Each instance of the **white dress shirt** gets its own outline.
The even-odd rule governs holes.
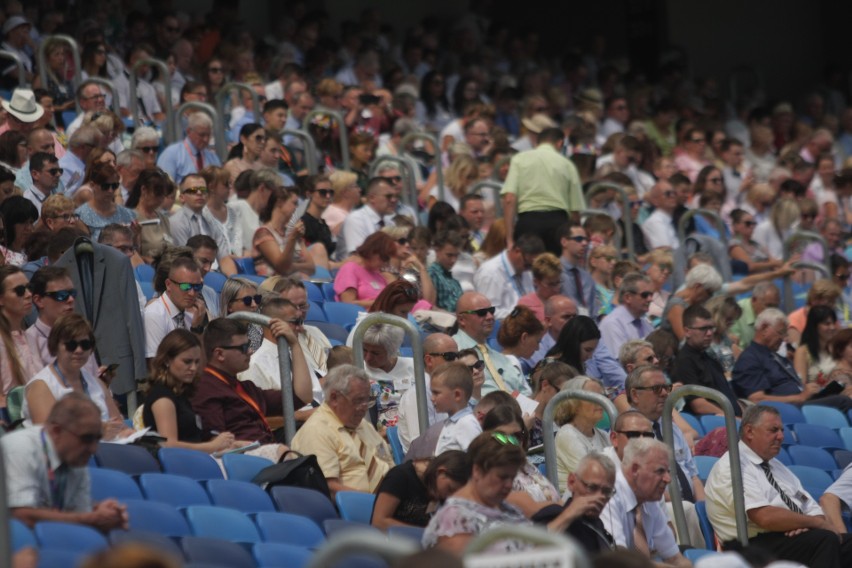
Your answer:
[[[146,306],[144,314],[144,324],[146,340],[146,358],[153,358],[156,354],[159,344],[168,333],[177,328],[177,323],[173,319],[180,311],[171,300],[168,294],[164,294]],[[184,329],[190,329],[192,322],[192,315],[184,311]]]
[[[679,247],[677,233],[673,224],[672,216],[657,208],[642,225],[642,230],[645,236],[649,249],[664,247],[669,247],[674,250]]]
[[[449,450],[454,450],[467,451],[469,445],[482,431],[481,426],[469,405],[446,419],[435,449],[435,456]]]
[[[335,253],[338,259],[344,259],[351,254],[365,241],[367,237],[387,226],[395,226],[389,218],[384,218],[368,205],[365,205],[359,209],[353,211],[345,218],[338,242],[337,248]]]
[[[482,264],[476,272],[473,279],[475,289],[486,296],[496,308],[495,318],[500,319],[507,317],[516,306],[520,298],[534,290],[531,271],[524,271],[520,274],[516,274],[508,259],[507,251],[503,251],[500,255],[493,257]]]

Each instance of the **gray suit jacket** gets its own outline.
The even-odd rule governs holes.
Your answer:
[[[126,255],[111,247],[92,242],[87,238],[80,238],[59,260],[55,265],[67,268],[78,294],[74,309],[85,317],[90,318],[96,341],[96,353],[99,363],[103,365],[118,364],[115,378],[109,387],[116,394],[125,394],[136,390],[137,381],[147,376],[144,329],[136,290],[134,272]],[[82,259],[87,255],[80,250],[87,242],[93,249],[90,279],[84,278],[81,272],[87,265]],[[85,280],[91,283],[91,292],[86,289]]]

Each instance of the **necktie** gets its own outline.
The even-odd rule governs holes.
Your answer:
[[[636,318],[632,322],[638,333],[639,339],[644,338],[643,327],[642,322],[640,318]]]
[[[792,512],[801,514],[802,512],[801,508],[785,493],[777,483],[771,471],[770,463],[765,461],[760,464],[760,465],[763,470],[766,477],[769,482],[778,492],[782,500]]]
[[[676,461],[676,473],[683,500],[694,502],[695,500],[690,481],[678,463]],[[663,441],[661,429],[659,421],[653,423],[653,428],[655,436],[658,440]]]
[[[633,511],[634,515],[633,543],[635,550],[646,557],[650,557],[650,547],[647,539],[647,535],[645,531],[642,516],[642,505],[638,504]]]
[[[352,429],[351,434],[359,446],[359,454],[367,468],[367,479],[370,480],[374,479],[376,467],[377,467],[375,452],[370,451],[370,449],[361,437],[356,433],[358,432]]]
[[[52,500],[52,506],[59,510],[64,510],[64,501],[68,478],[68,467],[64,464],[60,464],[54,471],[55,484],[51,484]]]
[[[380,219],[378,223],[377,224],[379,229],[383,229],[385,227],[385,223],[383,219]]]
[[[305,341],[305,345],[310,356],[314,363],[314,365],[321,373],[325,374],[327,371],[327,358],[325,357],[325,353],[321,345],[312,338],[310,334],[306,333],[304,335]]]
[[[514,279],[517,288],[519,292],[519,296],[523,296],[527,294],[524,287],[522,274],[515,274],[512,278]]]
[[[199,172],[203,169],[204,165],[203,156],[201,151],[200,151],[196,153],[195,158],[196,165],[197,169],[197,172]]]
[[[587,303],[584,294],[582,282],[579,272],[579,268],[574,267],[570,269],[572,272],[576,290],[576,299],[580,302],[583,307],[587,307]]]
[[[204,233],[201,226],[199,217],[197,215],[193,214],[190,219],[190,222],[192,230],[192,235],[203,235]]]
[[[185,312],[181,311],[173,317],[173,321],[174,321],[178,329],[182,329],[185,328]]]
[[[477,348],[481,354],[484,362],[488,371],[498,388],[504,392],[511,393],[507,388],[498,370],[496,369],[488,351],[488,347],[484,344],[478,344]]]

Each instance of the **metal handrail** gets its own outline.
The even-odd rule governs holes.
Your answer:
[[[208,103],[193,101],[189,101],[180,105],[174,115],[174,122],[173,126],[178,132],[181,117],[186,110],[194,109],[208,114],[212,120],[215,140],[215,144],[216,152],[221,162],[225,162],[227,154],[227,144],[225,136],[224,122],[220,120],[219,114],[213,106]],[[203,152],[204,148],[198,148],[199,152]]]
[[[350,158],[348,136],[348,132],[343,114],[337,111],[323,107],[316,108],[309,112],[303,120],[301,128],[305,132],[310,135],[309,127],[314,116],[328,116],[337,121],[339,125],[339,130],[341,153],[342,169],[346,170],[350,170]]]
[[[795,308],[795,299],[793,296],[793,290],[790,282],[792,275],[788,274],[782,279],[783,297],[783,301],[785,313],[791,313]],[[824,278],[830,278],[830,271],[824,264],[806,261],[797,261],[791,265],[795,270],[808,269],[813,270],[821,273]]]
[[[627,246],[629,259],[635,261],[636,257],[633,230],[633,221],[630,215],[631,210],[630,205],[630,199],[628,193],[621,185],[610,182],[593,182],[588,189],[586,196],[593,190],[599,187],[603,187],[614,190],[617,194],[622,204],[622,214],[621,218],[624,226],[623,239]]]
[[[0,450],[0,568],[11,568],[12,562],[11,513],[8,504],[8,498],[4,454]],[[5,435],[1,429],[0,435]]]
[[[591,568],[591,563],[584,549],[576,540],[565,534],[552,533],[540,527],[521,525],[498,525],[473,538],[465,549],[464,554],[466,556],[485,551],[494,543],[505,540],[522,541],[539,546],[559,548],[565,552],[567,558],[571,558],[573,562],[571,566],[578,568]]]
[[[219,89],[214,98],[215,106],[219,116],[224,118],[226,114],[225,104],[227,97],[228,99],[232,90],[237,90],[241,93],[245,91],[249,92],[251,95],[253,110],[256,123],[262,124],[262,112],[260,108],[260,97],[250,84],[239,82],[228,82]]]
[[[549,401],[544,410],[542,420],[543,443],[545,456],[546,476],[554,486],[558,487],[557,461],[555,436],[552,436],[554,420],[554,415],[558,404],[567,399],[577,399],[598,404],[603,407],[609,418],[610,424],[614,425],[618,414],[616,407],[608,398],[600,394],[589,391],[574,389],[567,389],[559,392]]]
[[[20,57],[16,53],[5,50],[0,50],[0,59],[8,59],[13,61],[16,65],[18,69],[18,74],[19,78],[18,83],[18,87],[29,87],[29,83],[26,78],[26,69]]]
[[[316,144],[312,137],[307,133],[301,130],[285,129],[281,131],[282,139],[286,135],[292,136],[300,139],[304,145],[306,166],[310,175],[318,175],[318,162]]]
[[[685,212],[681,217],[678,224],[678,239],[681,244],[686,241],[686,227],[689,220],[696,215],[700,215],[712,218],[720,236],[719,238],[727,251],[728,241],[725,224],[721,217],[717,212],[708,209],[700,208],[698,209],[691,209]]]
[[[121,117],[120,108],[120,103],[117,91],[112,81],[101,77],[90,77],[85,80],[86,83],[92,83],[104,87],[109,90],[111,97],[113,111],[117,116]]]
[[[41,82],[42,88],[47,89],[49,79],[47,70],[46,51],[47,44],[49,40],[57,40],[67,43],[71,51],[74,67],[74,78],[72,82],[73,89],[76,89],[81,84],[81,57],[79,51],[79,47],[76,41],[73,37],[62,34],[54,34],[56,35],[45,36],[41,38],[37,53],[37,63],[39,71],[39,77]],[[75,98],[77,112],[80,112],[79,102]]]
[[[280,381],[283,410],[285,443],[289,446],[296,433],[296,429],[293,387],[293,380],[291,368],[290,349],[286,337],[282,336],[277,337]],[[256,324],[265,327],[269,327],[272,318],[261,314],[246,312],[236,312],[227,316],[228,318]]]
[[[354,329],[352,339],[352,347],[354,354],[355,367],[366,368],[363,355],[363,338],[368,328],[377,324],[386,324],[402,328],[409,337],[413,352],[414,377],[414,385],[416,397],[419,429],[421,433],[425,433],[429,426],[428,417],[427,396],[425,380],[425,367],[423,346],[418,329],[409,320],[393,315],[380,312],[376,312],[368,315],[361,320]]]
[[[128,103],[131,116],[135,124],[138,119],[137,78],[138,69],[146,65],[156,67],[159,72],[159,77],[162,81],[164,86],[164,102],[166,113],[166,117],[164,127],[164,137],[166,144],[174,143],[178,138],[176,132],[174,120],[175,114],[172,99],[170,75],[167,64],[161,60],[153,58],[145,58],[136,61],[129,71],[129,80],[130,86],[129,99]]]
[[[794,244],[800,241],[812,242],[816,242],[821,245],[823,254],[823,262],[830,272],[829,259],[830,253],[827,242],[823,236],[818,233],[813,231],[797,230],[785,239],[783,243],[782,255],[785,262],[791,258]]]
[[[493,199],[495,206],[495,215],[497,219],[503,217],[503,208],[500,196],[500,192],[503,186],[503,183],[491,180],[481,180],[470,186],[467,192],[469,194],[482,194],[479,188],[491,188],[493,195]]]
[[[409,144],[416,140],[420,140],[427,141],[433,144],[434,158],[434,165],[436,173],[436,181],[438,189],[439,200],[444,201],[444,187],[443,166],[441,157],[440,144],[439,140],[435,135],[425,132],[410,132],[401,139],[400,144],[400,154],[414,158],[407,150]]]
[[[412,208],[415,213],[415,224],[417,220],[419,208],[418,201],[418,194],[416,184],[414,168],[410,163],[403,158],[396,156],[385,155],[375,159],[371,165],[369,173],[371,178],[375,176],[384,164],[394,164],[399,169],[405,183],[406,191],[403,192],[404,199],[401,201]]]
[[[416,553],[420,548],[416,542],[408,538],[390,539],[382,533],[373,530],[354,528],[353,529],[339,532],[327,540],[325,544],[318,549],[307,564],[307,568],[325,568],[336,565],[353,554],[371,553],[381,557],[391,563],[400,558]]]
[[[696,385],[686,385],[673,391],[666,399],[662,416],[662,426],[664,442],[671,448],[669,463],[671,471],[677,471],[678,465],[674,456],[673,420],[672,413],[677,402],[687,396],[696,396],[710,400],[718,404],[724,412],[730,464],[734,504],[734,517],[737,527],[737,537],[743,546],[748,545],[748,533],[738,441],[736,417],[732,404],[725,395],[718,390]],[[668,486],[677,530],[682,540],[689,541],[689,533],[684,512],[680,487],[675,478]]]

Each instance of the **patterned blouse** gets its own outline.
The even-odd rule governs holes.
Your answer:
[[[516,525],[530,525],[531,523],[518,509],[508,503],[502,503],[496,508],[489,507],[464,498],[456,497],[450,497],[431,519],[424,533],[422,541],[424,548],[434,547],[440,538],[467,534],[476,536],[493,527],[505,524]],[[495,543],[487,551],[492,552],[509,552],[527,549],[529,544],[517,541],[507,540]]]

